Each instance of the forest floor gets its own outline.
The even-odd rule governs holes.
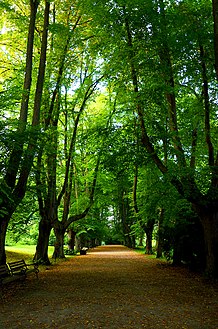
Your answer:
[[[190,272],[184,268],[175,268],[162,261],[138,253],[122,246],[102,246],[88,251],[87,255],[70,258],[66,261],[58,263],[40,272],[38,281],[34,275],[30,275],[24,282],[8,286],[4,292],[4,303],[0,302],[0,329],[29,329],[33,328],[74,329],[92,328],[101,329],[137,329],[141,328],[154,329],[164,328],[177,329],[218,329],[218,288],[216,284],[208,283],[199,276]]]

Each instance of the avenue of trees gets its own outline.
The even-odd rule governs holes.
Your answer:
[[[217,95],[218,73],[218,0],[95,0],[17,0],[15,4],[5,0],[0,2],[0,153],[0,265],[6,262],[5,244],[7,239],[18,241],[31,233],[36,245],[35,259],[48,264],[48,246],[52,239],[54,243],[54,258],[63,258],[67,235],[70,250],[74,249],[75,244],[94,246],[102,241],[109,243],[122,243],[133,248],[146,238],[146,253],[154,252],[152,242],[155,238],[157,258],[163,255],[173,259],[174,264],[185,262],[194,268],[202,270],[212,277],[218,277],[218,99]]]

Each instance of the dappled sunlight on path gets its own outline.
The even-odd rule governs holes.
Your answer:
[[[218,307],[218,294],[217,287],[204,283],[200,277],[190,273],[185,269],[179,269],[168,266],[163,262],[135,252],[123,246],[103,246],[88,250],[87,255],[74,257],[64,262],[59,263],[40,273],[38,282],[34,277],[30,277],[22,284],[17,284],[13,289],[9,288],[5,295],[5,303],[0,312],[0,329],[13,329],[17,328],[24,329],[34,328],[73,329],[93,328],[100,329],[137,329],[141,328],[156,329],[218,329],[218,323],[217,313]]]

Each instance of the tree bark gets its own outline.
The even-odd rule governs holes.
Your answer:
[[[24,82],[24,88],[19,121],[18,133],[21,134],[21,140],[15,142],[15,146],[10,157],[4,180],[4,184],[1,188],[2,199],[3,201],[1,207],[3,212],[7,212],[4,221],[7,221],[0,232],[1,238],[0,258],[3,263],[5,260],[5,248],[3,245],[5,242],[6,229],[12,215],[16,209],[17,206],[21,201],[25,195],[27,182],[33,162],[37,142],[38,134],[33,126],[38,125],[39,121],[35,116],[35,109],[34,111],[32,125],[32,131],[30,137],[29,144],[24,155],[23,153],[24,137],[22,136],[25,131],[28,113],[29,95],[31,85],[32,69],[34,34],[36,15],[39,2],[38,0],[35,1],[31,0],[30,5],[31,10],[30,17],[26,61],[25,77]],[[36,93],[38,93],[38,97],[34,99],[38,101],[38,117],[40,109],[43,84],[44,80],[45,62],[45,57],[47,45],[47,31],[44,35],[42,46],[42,52],[44,53],[44,57],[40,56],[40,64],[38,74],[38,80],[40,80],[40,85],[36,89]],[[44,23],[43,32],[48,29],[49,6],[46,5],[44,16]],[[9,188],[10,186],[10,193],[5,194],[4,190]],[[15,182],[19,171],[19,177],[17,183]],[[20,167],[22,157],[23,157],[22,166]]]
[[[153,254],[152,241],[153,228],[149,228],[149,230],[146,230],[146,244],[145,253],[149,255]]]
[[[5,183],[12,188],[15,186],[17,174],[19,169],[20,162],[22,157],[23,150],[23,146],[25,141],[23,134],[25,132],[28,114],[29,98],[31,86],[32,78],[33,49],[34,41],[34,36],[36,17],[39,1],[35,1],[31,0],[30,3],[30,20],[29,25],[27,47],[26,56],[26,60],[25,75],[23,89],[21,105],[19,123],[18,130],[17,132],[19,140],[14,142],[14,147],[11,154],[9,159],[8,166],[5,177]]]
[[[118,186],[119,192],[119,215],[120,221],[122,225],[123,236],[124,240],[124,245],[125,245],[130,248],[132,248],[132,240],[130,235],[129,218],[128,220],[129,210],[129,205],[128,200],[126,197],[126,193],[122,187],[120,186]],[[120,184],[121,186],[121,183]]]
[[[210,117],[210,109],[209,90],[208,85],[207,70],[205,60],[205,56],[204,47],[200,44],[199,49],[200,47],[200,56],[202,71],[203,91],[204,100],[205,116],[205,135],[206,141],[208,148],[208,157],[209,155],[208,161],[209,166],[213,167],[214,165],[214,150],[213,145],[211,139]]]
[[[47,215],[45,213],[45,215],[41,220],[39,224],[39,233],[38,238],[34,260],[40,261],[42,263],[48,265],[50,264],[50,261],[48,255],[48,251],[49,239],[52,227],[51,224],[51,222]]]
[[[167,42],[167,38],[164,8],[164,1],[160,0],[160,7],[159,14],[161,18],[161,36],[163,41],[159,51],[160,60],[167,69],[163,70],[166,86],[170,87],[165,95],[169,105],[169,120],[170,129],[173,134],[172,141],[177,159],[178,169],[183,169],[183,175],[176,177],[175,175],[171,177],[171,182],[177,190],[181,196],[185,198],[194,205],[203,208],[206,204],[209,212],[210,204],[217,202],[218,153],[215,160],[213,148],[210,137],[209,114],[209,110],[207,102],[207,86],[206,67],[204,61],[202,49],[201,50],[201,59],[203,79],[203,85],[205,100],[205,126],[206,140],[208,147],[209,165],[211,172],[211,185],[206,196],[201,193],[194,179],[193,170],[188,171],[184,170],[187,166],[184,151],[181,142],[177,125],[175,96],[174,91],[174,80],[170,52]],[[134,58],[134,50],[131,32],[128,22],[128,15],[125,15],[125,23],[127,38],[127,43],[129,47],[129,60],[132,77],[133,88],[136,95],[136,106],[142,134],[142,143],[158,168],[164,175],[169,172],[168,168],[161,160],[158,156],[150,139],[147,133],[143,113],[143,106],[138,96],[139,92],[138,78]],[[218,227],[216,209],[209,215],[203,217],[199,212],[204,229],[207,259],[206,260],[206,271],[211,275],[217,276],[218,259],[217,256],[217,233]],[[218,75],[218,48],[217,44],[218,38],[218,0],[213,0],[213,8],[215,32],[215,47],[216,69]],[[192,142],[192,151],[195,150],[197,143],[196,139],[197,137],[196,131],[194,131]],[[195,165],[195,156],[192,152],[191,164],[191,168],[194,169]],[[125,6],[124,11],[125,14]]]
[[[41,47],[40,61],[39,66],[37,79],[37,83],[35,93],[34,105],[32,123],[32,130],[30,136],[29,143],[26,151],[24,155],[24,159],[20,171],[20,175],[16,186],[14,190],[14,194],[17,199],[21,201],[25,195],[27,182],[30,172],[35,154],[39,132],[38,128],[39,122],[41,103],[44,81],[46,62],[47,42],[48,36],[49,14],[50,2],[46,1],[44,12],[44,18],[43,33]]]
[[[74,251],[75,243],[76,232],[74,231],[72,230],[74,229],[69,229],[67,233],[68,235],[68,248],[70,251]]]
[[[146,236],[146,242],[145,253],[148,254],[153,254],[152,239],[153,235],[154,221],[155,220],[148,220],[148,222],[141,227],[144,229]]]
[[[162,231],[163,231],[162,225],[163,225],[164,214],[164,210],[165,209],[161,208],[159,218],[158,225],[158,229],[157,246],[157,256],[155,257],[160,258],[161,258],[163,253],[163,239],[162,235],[163,235]]]
[[[82,246],[81,241],[81,240],[80,236],[75,236],[75,250],[78,251],[80,250]]]
[[[210,210],[202,209],[198,209],[199,214],[203,228],[204,234],[205,249],[206,259],[206,273],[208,277],[213,278],[218,278],[218,209],[215,209],[212,213]]]
[[[8,225],[11,215],[7,215],[9,216],[3,216],[5,217],[0,220],[0,265],[6,264],[6,259],[5,244],[6,234]]]
[[[39,234],[36,248],[35,259],[41,259],[43,262],[48,264],[50,262],[48,256],[48,250],[49,238],[51,230],[55,223],[58,222],[57,215],[57,210],[56,187],[56,157],[57,153],[56,146],[56,129],[51,136],[52,139],[51,146],[47,155],[47,164],[48,172],[47,176],[48,184],[46,198],[43,200],[41,187],[42,185],[40,175],[41,167],[42,165],[40,155],[41,157],[41,153],[39,153],[38,158],[38,170],[39,170],[36,174],[36,180],[38,201],[40,214],[41,218],[39,226]]]
[[[56,239],[54,246],[54,252],[52,256],[52,258],[56,259],[58,258],[60,259],[65,258],[64,249],[64,242],[65,228],[64,230],[60,224],[59,226],[60,222],[56,222],[54,225],[54,231]]]

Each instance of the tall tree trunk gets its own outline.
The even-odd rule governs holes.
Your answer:
[[[39,229],[39,237],[37,243],[35,258],[43,258],[44,262],[49,262],[47,253],[48,249],[49,236],[45,235],[45,239],[43,241],[43,232],[40,231],[45,227],[50,228],[50,230],[46,230],[46,234],[50,234],[51,228],[54,227],[56,238],[54,257],[64,257],[63,246],[63,238],[65,231],[65,229],[59,227],[60,223],[58,222],[57,211],[63,194],[65,190],[65,183],[57,201],[56,188],[56,167],[57,147],[58,143],[57,138],[57,127],[60,110],[60,105],[58,95],[61,85],[64,69],[64,65],[66,60],[66,56],[69,46],[71,35],[70,34],[67,39],[64,49],[59,68],[56,85],[53,91],[51,102],[47,116],[45,119],[45,127],[46,131],[50,126],[52,127],[51,134],[51,146],[48,150],[47,155],[47,163],[48,173],[47,171],[48,181],[47,194],[45,199],[43,200],[42,194],[39,189],[42,185],[40,174],[42,166],[40,158],[39,163],[37,177],[36,177],[38,189],[38,199],[41,215],[41,219]],[[37,111],[37,104],[35,101],[36,107],[36,115],[33,119],[33,121],[39,118],[39,111]],[[73,29],[75,29],[78,24],[81,17],[79,16]],[[46,7],[48,9],[50,1],[46,1]],[[41,249],[43,252],[42,256],[40,253]],[[48,214],[47,216],[43,215],[44,213]],[[40,80],[37,85],[40,85]]]
[[[6,259],[5,244],[6,234],[9,221],[11,217],[11,214],[8,214],[8,215],[1,219],[0,222],[0,265],[2,265],[6,263]]]
[[[52,256],[52,258],[57,259],[57,258],[62,259],[60,258],[65,258],[64,251],[64,238],[65,232],[66,232],[64,228],[59,221],[56,221],[54,224],[54,231],[56,239],[55,241],[54,248],[54,252]]]
[[[34,259],[39,259],[44,263],[50,264],[48,256],[48,248],[50,233],[55,221],[57,221],[57,212],[56,189],[56,153],[48,155],[47,166],[49,168],[48,177],[48,189],[47,193],[46,200],[43,200],[42,195],[41,184],[39,172],[37,172],[36,179],[37,185],[38,201],[40,214],[41,218],[39,226],[39,233],[37,242],[36,251]],[[40,172],[41,162],[40,153],[38,158],[38,162],[39,170]],[[50,151],[52,152],[52,147]]]
[[[198,208],[198,210],[204,233],[205,250],[206,258],[206,273],[209,277],[214,278],[218,278],[218,209],[217,209],[213,211],[204,209],[204,210]]]
[[[210,110],[209,89],[209,85],[207,75],[207,69],[205,61],[205,53],[203,45],[200,43],[199,47],[200,49],[200,57],[202,70],[203,94],[204,98],[205,118],[205,129],[204,127],[205,133],[205,137],[208,149],[208,163],[211,168],[213,168],[214,164],[214,150],[213,145],[211,139],[210,115]]]
[[[76,232],[72,229],[68,229],[68,233],[67,231],[68,237],[68,248],[70,251],[74,251],[75,243]]]
[[[169,107],[169,125],[170,129],[173,134],[172,141],[173,146],[177,160],[178,169],[182,168],[184,174],[180,177],[172,176],[171,181],[172,185],[176,188],[180,195],[193,204],[206,204],[208,209],[212,200],[217,201],[218,171],[217,172],[218,162],[218,153],[215,158],[213,151],[213,147],[210,139],[209,110],[207,102],[207,86],[206,67],[204,61],[204,57],[203,48],[201,48],[201,61],[203,77],[203,85],[205,105],[205,126],[206,140],[208,147],[209,166],[211,171],[211,185],[206,197],[201,193],[194,179],[193,170],[188,171],[184,170],[187,166],[186,160],[177,125],[176,104],[174,89],[174,85],[173,66],[171,61],[170,50],[167,41],[167,36],[164,5],[164,0],[159,0],[160,5],[159,12],[161,24],[161,31],[156,29],[155,33],[161,35],[162,43],[160,46],[159,53],[160,61],[167,70],[163,70],[163,74],[166,85],[166,93],[166,97]],[[127,43],[129,47],[129,61],[131,70],[133,87],[136,97],[136,106],[142,134],[142,144],[150,155],[156,165],[165,176],[168,172],[168,168],[162,161],[156,152],[153,144],[152,144],[147,132],[143,115],[143,105],[140,101],[139,92],[139,88],[137,72],[134,55],[134,50],[131,31],[128,21],[128,16],[126,13],[125,18],[125,23],[127,38]],[[202,224],[204,228],[206,251],[206,270],[209,275],[218,276],[217,271],[218,264],[217,251],[217,229],[218,231],[217,215],[215,212],[211,215],[206,215],[202,218],[201,212],[199,215],[202,220]],[[218,0],[213,0],[214,29],[215,33],[215,52],[216,72],[218,75],[218,37]],[[196,139],[197,135],[195,131],[192,142],[192,151],[196,149],[197,144]],[[191,163],[192,170],[195,165],[195,157],[192,152]],[[125,14],[125,6],[124,11]]]
[[[147,224],[142,226],[146,234],[146,242],[145,253],[148,254],[153,254],[152,239],[153,235],[154,221],[155,220],[149,220]]]
[[[27,182],[29,176],[33,161],[37,144],[38,132],[35,134],[36,130],[35,128],[39,123],[39,117],[44,78],[46,63],[47,39],[48,33],[49,11],[49,3],[47,0],[44,13],[44,19],[43,34],[41,48],[40,63],[38,71],[38,76],[37,85],[35,93],[34,107],[32,125],[33,129],[26,152],[23,155],[23,150],[24,140],[21,139],[21,142],[15,143],[15,147],[11,154],[8,167],[6,171],[4,182],[7,186],[4,185],[0,190],[3,195],[2,199],[4,204],[2,208],[3,212],[7,212],[5,219],[6,223],[4,224],[0,233],[2,235],[1,239],[0,258],[1,262],[5,262],[5,248],[3,245],[6,235],[5,228],[7,228],[9,221],[17,206],[22,200],[25,194]],[[36,15],[39,2],[31,0],[30,5],[31,9],[30,18],[28,39],[25,74],[24,88],[19,120],[20,122],[18,132],[22,134],[25,130],[28,113],[29,95],[31,85],[32,65],[34,34]],[[5,188],[9,187],[11,188],[10,193],[5,194]],[[19,177],[17,183],[15,182],[19,171]],[[23,157],[22,166],[20,167],[22,157]],[[14,207],[9,206],[12,202]],[[5,202],[6,198],[9,201]],[[8,207],[4,208],[6,204]]]
[[[82,246],[81,241],[81,240],[80,236],[75,236],[75,250],[78,251],[80,250]]]
[[[132,240],[130,234],[130,230],[128,217],[129,209],[128,199],[126,199],[126,194],[124,190],[122,189],[120,193],[119,215],[121,220],[123,232],[124,239],[124,243],[127,247],[132,248]]]
[[[145,253],[149,255],[153,254],[152,242],[152,238],[153,230],[149,229],[150,230],[146,230],[146,244]]]
[[[22,135],[25,132],[28,114],[29,100],[32,78],[32,70],[33,54],[34,36],[36,17],[39,1],[35,1],[31,0],[30,3],[30,18],[28,36],[26,58],[26,62],[24,82],[23,89],[21,105],[19,123],[18,130],[19,136],[19,140],[14,142],[14,147],[11,153],[8,163],[8,167],[6,172],[5,179],[6,184],[12,188],[15,186],[17,174],[22,156],[25,139]]]
[[[162,233],[163,229],[162,227],[163,223],[164,215],[164,210],[165,209],[161,208],[159,218],[158,225],[158,229],[157,246],[157,256],[155,257],[160,258],[162,257],[163,249],[163,231]]]
[[[17,175],[19,168],[23,152],[24,139],[23,134],[25,132],[28,113],[29,95],[31,86],[32,74],[32,61],[33,55],[34,33],[36,17],[37,10],[39,2],[37,1],[30,1],[30,20],[29,24],[28,37],[26,57],[26,61],[25,74],[22,98],[20,113],[19,124],[17,133],[19,136],[19,140],[15,141],[14,146],[9,159],[4,181],[2,181],[0,191],[1,189],[0,204],[0,210],[2,214],[6,214],[0,219],[0,265],[6,263],[5,242],[6,234],[8,225],[12,215],[15,210],[21,199],[17,199],[13,194],[13,190],[15,186],[16,182]]]
[[[51,229],[52,229],[51,222],[47,214],[45,214],[43,218],[42,216],[40,223],[39,224],[39,233],[38,238],[34,260],[39,260],[44,264],[45,264],[49,265],[50,263],[48,255],[49,237],[50,237]]]
[[[139,246],[143,247],[141,246],[143,246],[144,234],[143,232],[139,238]]]
[[[52,190],[52,193],[48,192],[48,198],[47,202],[44,203],[44,207],[41,203],[42,208],[40,211],[41,218],[39,226],[39,233],[37,242],[36,251],[34,258],[35,259],[41,259],[43,263],[49,263],[48,252],[49,239],[51,231],[54,225],[54,223],[58,221],[57,216],[57,210],[55,196]]]

